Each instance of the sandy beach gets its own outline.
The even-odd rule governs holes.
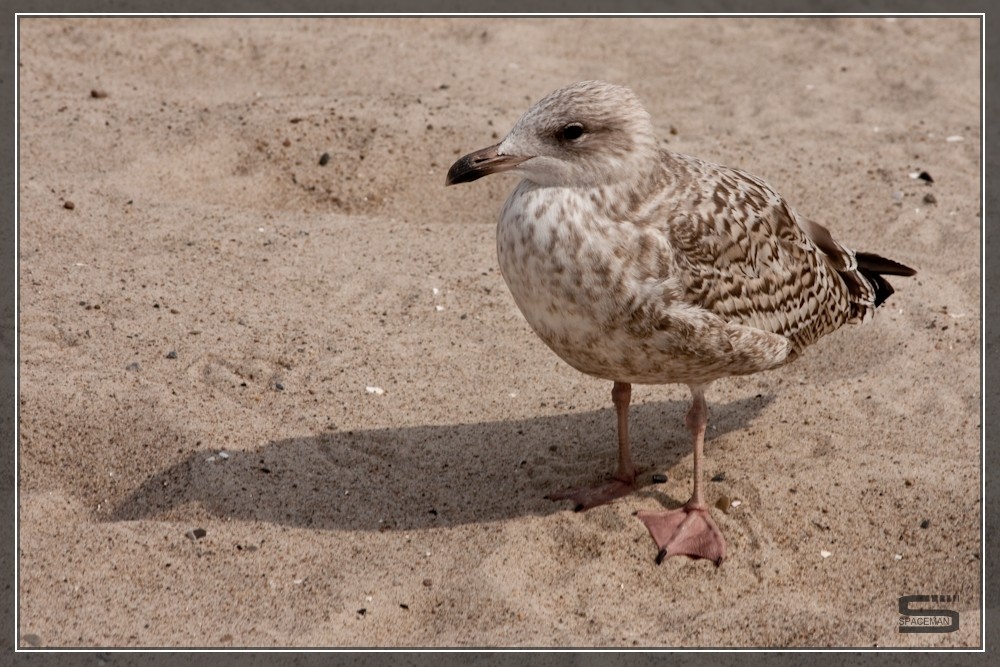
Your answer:
[[[980,313],[980,33],[977,19],[495,18],[21,18],[19,40],[19,647],[976,647],[981,641]],[[730,546],[723,566],[677,557],[655,565],[656,548],[635,512],[681,505],[690,495],[692,467],[686,385],[634,386],[631,431],[642,488],[628,497],[581,514],[545,494],[599,480],[615,469],[616,441],[610,383],[582,375],[558,359],[532,332],[507,291],[496,260],[496,216],[517,178],[501,175],[445,189],[445,173],[457,157],[496,142],[532,103],[561,85],[597,78],[632,87],[647,107],[667,148],[755,173],[849,247],[882,254],[918,269],[917,277],[892,279],[896,292],[872,322],[826,336],[785,369],[717,382],[709,391],[708,502],[739,501],[712,512]],[[899,633],[901,595],[950,595],[961,626],[951,633]]]

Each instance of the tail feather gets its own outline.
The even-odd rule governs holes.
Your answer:
[[[873,313],[873,309],[884,303],[895,291],[883,275],[912,276],[916,274],[915,270],[898,262],[873,253],[857,252],[843,246],[835,240],[826,228],[813,221],[800,218],[800,223],[805,232],[827,258],[831,265],[843,279],[851,296],[853,314],[851,321],[866,321]]]
[[[898,262],[870,253],[856,252],[855,255],[857,260],[859,272],[864,276],[874,289],[874,307],[880,306],[894,291],[891,285],[882,275],[912,276],[916,274],[915,270]]]

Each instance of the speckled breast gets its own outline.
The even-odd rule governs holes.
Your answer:
[[[626,321],[641,295],[642,268],[638,252],[640,230],[630,225],[610,223],[577,189],[539,188],[526,180],[515,189],[502,210],[497,232],[498,256],[501,272],[518,306],[533,330],[556,354],[579,371],[606,379],[634,382],[663,382],[670,373],[654,341],[632,335]]]

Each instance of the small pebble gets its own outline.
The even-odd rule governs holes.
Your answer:
[[[185,535],[188,539],[195,540],[203,538],[207,535],[207,531],[202,528],[197,528],[187,532]]]
[[[432,585],[432,580],[429,578],[425,578],[422,583],[424,587],[431,587]]]
[[[357,612],[360,616],[364,616],[365,615],[367,611],[366,608],[361,608],[357,610]]]
[[[319,164],[320,166],[324,166],[328,164],[330,160],[330,156],[329,153],[324,152],[321,156],[319,160]]]
[[[91,97],[97,99],[102,99],[107,97],[108,93],[101,89],[93,89],[89,92]]]
[[[171,350],[164,356],[169,359],[177,359],[178,356],[176,351],[175,350]]]
[[[963,137],[959,135],[951,135],[946,138],[946,142],[952,143],[957,142],[959,142],[963,141]]]
[[[825,559],[832,555],[831,552],[825,550],[821,550],[820,553],[821,557]]]
[[[383,388],[376,386],[366,386],[366,393],[371,394],[378,395],[382,395],[385,393]]]
[[[653,475],[652,476],[652,482],[658,484],[665,483],[668,479],[666,474],[658,473]]]
[[[713,476],[711,479],[712,482],[721,482],[726,480],[726,475],[724,472],[720,472]]]
[[[41,638],[36,634],[26,634],[22,636],[22,642],[34,647],[41,646]]]
[[[917,178],[924,181],[928,183],[933,183],[934,181],[933,177],[926,171],[922,171],[918,174]]]
[[[921,529],[925,529],[929,528],[930,524],[931,523],[929,519],[925,519],[921,521],[920,526]]]
[[[405,610],[409,610],[409,606],[408,605],[404,603],[400,603],[400,608]]]
[[[275,389],[278,391],[282,391],[285,389],[284,385],[280,382],[275,382]]]
[[[937,200],[934,194],[929,192],[924,195],[923,199],[924,203],[931,204],[936,204]]]
[[[75,209],[75,204],[73,201],[67,200],[63,203],[63,207],[68,210],[72,210]]]
[[[742,501],[737,500],[733,500],[731,503],[731,507],[736,508],[738,508],[742,503]]]
[[[221,459],[225,460],[229,458],[230,454],[224,451],[222,451],[218,453],[218,457]]]
[[[731,500],[727,496],[723,495],[717,501],[715,505],[718,509],[728,514],[729,510],[731,506]]]
[[[902,555],[900,554],[894,554],[894,559],[897,560],[897,561],[902,559]]]
[[[126,370],[129,371],[138,371],[140,367],[139,363],[137,362],[132,362],[126,366]]]

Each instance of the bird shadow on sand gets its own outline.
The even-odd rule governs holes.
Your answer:
[[[615,416],[610,409],[508,421],[325,432],[321,434],[271,441],[254,450],[226,452],[201,449],[153,475],[117,503],[105,521],[130,521],[184,513],[192,503],[211,516],[330,530],[419,529],[503,520],[524,515],[544,515],[572,509],[570,501],[554,502],[544,498],[550,492],[599,482],[613,471],[616,461]],[[666,472],[691,453],[690,436],[683,423],[688,401],[664,401],[631,406],[630,419],[634,458],[640,470],[638,494],[650,494],[668,506],[679,506],[688,497],[672,499],[655,490],[651,475]],[[774,398],[760,396],[712,406],[711,436],[705,445],[710,462],[714,439],[727,432],[744,430]],[[684,489],[690,489],[689,473],[684,472]]]

